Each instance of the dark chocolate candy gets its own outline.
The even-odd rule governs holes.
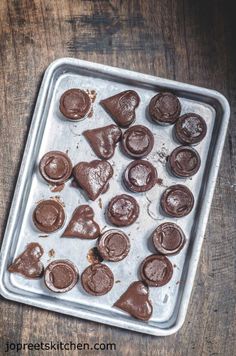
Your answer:
[[[24,252],[21,253],[8,268],[8,271],[12,273],[18,273],[27,278],[32,279],[38,278],[42,277],[44,269],[44,267],[40,259],[44,252],[42,247],[37,243],[32,243],[28,244]]]
[[[46,153],[42,158],[39,164],[39,169],[42,176],[47,182],[54,184],[59,185],[63,183],[69,179],[72,173],[72,164],[69,158],[65,153],[58,151],[53,151]]]
[[[186,146],[181,146],[174,149],[168,159],[169,165],[171,170],[173,174],[179,177],[188,177],[192,176],[197,173],[200,167],[201,161],[200,157],[197,151],[190,147]]]
[[[149,190],[156,184],[157,180],[157,173],[156,169],[150,162],[143,160],[138,160],[131,162],[127,167],[123,175],[123,179],[126,186],[130,191],[135,192],[144,192]]]
[[[184,234],[182,230],[179,226],[175,224],[170,222],[166,222],[158,226],[154,231],[152,235],[152,239],[155,247],[158,252],[165,255],[172,255],[176,254],[182,249],[185,244],[186,239]]]
[[[154,139],[153,135],[150,130],[146,127],[141,125],[134,125],[125,131],[122,138],[122,147],[125,152],[126,153],[133,158],[142,158],[148,155],[151,151],[153,147],[154,143]]]
[[[187,113],[187,114],[180,116],[175,125],[175,135],[178,140],[179,141],[184,144],[197,144],[201,141],[202,141],[206,134],[207,130],[207,126],[205,121],[200,115],[193,113]]]
[[[104,192],[105,188],[108,188],[107,184],[109,180],[113,174],[113,169],[109,162],[105,161],[97,160],[89,162],[81,162],[76,165],[73,170],[73,174],[76,181],[83,190],[85,190],[88,196],[91,200],[95,200],[100,194]]]
[[[63,115],[67,118],[74,121],[75,120],[80,120],[85,117],[88,113],[90,109],[91,105],[91,101],[89,96],[84,90],[78,89],[70,89],[63,93],[63,94],[60,99],[60,110]]]
[[[127,91],[122,92],[108,98],[100,101],[101,104],[116,122],[119,126],[126,127],[130,125],[135,119],[135,110],[138,106],[140,101],[140,99],[138,95],[135,91],[131,90],[127,90]]]
[[[79,277],[79,273],[77,268],[71,261],[67,260],[55,260],[48,265],[45,270],[44,278],[47,288],[54,292],[58,293],[62,293],[67,292],[73,288],[78,281]]]
[[[83,239],[96,239],[100,234],[100,230],[99,226],[94,220],[94,212],[92,208],[90,206],[86,205],[82,205],[78,207],[77,207],[74,212],[71,219],[62,235],[62,237],[75,237]]]
[[[114,282],[114,277],[112,272],[109,267],[104,264],[98,263],[91,265],[85,269],[81,276],[81,279],[82,285],[86,292],[94,296],[99,296],[103,295],[107,293],[112,289]]]
[[[145,321],[149,320],[152,314],[153,310],[152,304],[149,298],[149,291],[146,285],[140,281],[136,281],[131,284],[128,288],[115,303],[114,306],[126,312],[132,316],[138,319]]]
[[[59,229],[63,226],[65,219],[65,214],[63,206],[58,202],[52,199],[48,199],[50,200],[43,200],[39,202],[35,209],[33,213],[33,221],[36,227],[41,231],[46,233],[50,233],[55,231]]]
[[[182,185],[173,185],[165,190],[161,198],[161,206],[165,213],[173,217],[182,217],[188,215],[191,211],[193,207],[194,203],[194,198],[192,193],[186,186]]]
[[[118,195],[114,197],[113,197],[108,206],[107,211],[107,217],[111,223],[117,226],[126,226],[130,225],[136,221],[139,215],[139,206],[136,200],[131,196],[124,194],[120,195]]]
[[[160,124],[172,124],[176,121],[180,114],[181,110],[181,105],[179,99],[174,94],[166,92],[165,92],[155,95],[151,100],[149,106],[149,114],[153,121],[154,121]]]
[[[157,287],[163,286],[169,282],[172,276],[173,272],[173,267],[171,263],[165,256],[161,255],[155,255],[155,254],[149,256],[145,258],[140,267],[140,272],[141,278],[148,286]]]
[[[120,230],[112,229],[103,233],[99,239],[98,240],[98,249],[99,253],[105,260],[117,262],[122,260],[128,255],[130,248],[130,242],[128,236]]]
[[[84,131],[84,135],[89,142],[93,150],[99,158],[104,159],[106,160],[111,158],[114,154],[115,149],[116,145],[120,139],[121,137],[121,131],[119,127],[113,124],[108,126],[98,128],[90,130]]]

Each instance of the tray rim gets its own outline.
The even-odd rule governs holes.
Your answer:
[[[230,109],[228,101],[222,94],[217,91],[189,84],[129,70],[74,58],[65,57],[54,60],[47,68],[42,80],[30,126],[21,164],[9,213],[0,253],[0,294],[5,298],[14,301],[48,310],[54,311],[69,315],[122,328],[156,336],[166,336],[177,332],[183,325],[187,312],[202,247],[203,240],[213,196],[215,187],[230,115]],[[201,208],[200,215],[201,226],[198,232],[198,243],[192,251],[192,256],[189,258],[195,261],[188,265],[186,279],[178,309],[177,317],[173,325],[168,328],[158,328],[142,323],[133,325],[129,321],[129,327],[124,327],[124,320],[115,320],[92,311],[84,310],[66,306],[58,306],[52,301],[48,300],[46,305],[39,297],[29,298],[15,293],[8,290],[4,283],[5,265],[11,241],[13,222],[15,220],[17,211],[20,207],[20,199],[24,193],[22,183],[27,172],[27,167],[29,163],[30,152],[32,152],[34,147],[34,139],[37,134],[36,128],[39,124],[44,101],[46,99],[49,88],[49,84],[54,72],[63,65],[70,65],[84,68],[106,74],[108,69],[110,74],[116,75],[119,70],[119,77],[137,80],[161,86],[168,86],[170,90],[183,90],[206,96],[219,102],[223,112],[221,119],[222,121],[220,135],[220,141],[218,139],[215,147],[216,153],[214,157],[215,169],[211,169],[209,173],[209,179],[211,183],[206,189],[205,195],[208,203]],[[187,288],[188,284],[192,287]]]

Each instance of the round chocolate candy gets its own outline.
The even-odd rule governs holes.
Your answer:
[[[151,100],[149,106],[149,114],[152,120],[160,124],[164,125],[171,124],[175,123],[175,122],[179,116],[181,111],[181,105],[179,99],[174,94],[166,92],[165,92],[155,95]]]
[[[154,231],[152,235],[152,239],[155,247],[158,252],[165,255],[173,255],[178,253],[183,247],[185,243],[186,239],[184,234],[181,228],[177,225],[173,223],[167,222],[158,226]]]
[[[114,282],[114,277],[112,272],[109,267],[105,265],[100,263],[96,263],[91,265],[85,269],[81,276],[81,280],[83,288],[84,288],[87,293],[95,296],[99,296],[103,295],[107,293],[112,289]]]
[[[129,128],[129,129],[124,132],[122,139],[122,147],[125,153],[133,158],[142,158],[148,155],[151,151],[153,147],[154,143],[154,138],[152,133],[147,127],[140,125],[136,125]]]
[[[123,175],[123,179],[126,186],[130,191],[135,192],[144,192],[150,190],[156,183],[157,177],[157,173],[156,169],[150,162],[143,160],[138,160],[131,162],[127,167]]]
[[[60,99],[60,110],[63,115],[67,118],[74,121],[83,119],[88,113],[90,109],[91,105],[91,101],[89,96],[84,90],[78,89],[70,89],[63,93],[63,94]]]
[[[154,287],[160,287],[168,283],[170,280],[173,274],[173,267],[171,263],[165,256],[161,255],[155,255],[155,254],[149,256],[145,258],[140,267],[140,272],[141,278],[146,284],[146,285]]]
[[[120,230],[112,229],[103,233],[99,239],[98,240],[98,250],[103,259],[110,261],[114,261],[115,262],[123,260],[128,254],[130,249],[130,242],[128,236]]]
[[[39,169],[42,176],[47,182],[54,184],[59,185],[63,183],[69,179],[72,173],[72,165],[71,161],[68,156],[64,153],[59,151],[52,151],[47,153],[42,157],[42,158],[39,164]]]
[[[33,220],[34,224],[38,229],[39,230],[46,233],[50,233],[55,231],[59,229],[63,226],[65,219],[65,214],[64,209],[60,203],[54,200],[50,199],[51,200],[43,200],[39,202],[35,209],[33,213]]]
[[[165,190],[161,198],[161,206],[165,213],[173,217],[182,217],[188,215],[191,211],[193,207],[194,203],[194,198],[192,193],[186,186],[182,185],[173,185]]]
[[[135,222],[139,215],[139,206],[136,200],[132,197],[128,195],[124,194],[120,195],[113,197],[108,206],[107,213],[107,217],[111,223],[117,226],[126,226],[130,225]]]
[[[168,159],[170,169],[172,173],[178,177],[190,177],[197,173],[200,167],[201,161],[200,157],[197,151],[194,149],[190,147],[186,146],[181,146],[173,150]]]
[[[202,141],[206,134],[207,130],[207,126],[205,121],[200,115],[193,113],[187,113],[187,114],[180,116],[175,125],[175,135],[178,141],[179,141],[184,144],[197,144],[201,141]]]
[[[47,287],[49,289],[54,292],[58,293],[62,293],[67,292],[73,288],[78,281],[79,277],[79,274],[77,268],[71,261],[67,260],[55,260],[49,264],[45,270],[44,280]]]

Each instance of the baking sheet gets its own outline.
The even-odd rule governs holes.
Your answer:
[[[229,117],[229,106],[227,100],[218,92],[143,74],[75,59],[64,58],[53,62],[46,71],[40,90],[22,163],[1,251],[0,291],[4,297],[24,303],[55,311],[128,329],[155,335],[168,335],[177,331],[184,321],[195,275],[215,184]],[[49,291],[44,285],[43,279],[32,281],[15,274],[8,273],[6,269],[10,262],[25,249],[28,242],[36,241],[41,244],[45,251],[42,261],[45,266],[54,259],[67,258],[77,265],[80,273],[89,265],[87,254],[90,248],[96,246],[96,240],[87,240],[60,238],[63,229],[51,234],[47,237],[38,237],[46,234],[36,231],[32,223],[31,217],[37,201],[51,197],[57,197],[65,204],[66,224],[70,219],[73,211],[80,204],[88,203],[94,210],[96,220],[104,231],[112,227],[104,217],[104,211],[111,198],[121,192],[125,192],[135,197],[140,204],[141,212],[138,220],[130,226],[121,229],[129,235],[131,243],[130,253],[122,262],[104,262],[112,269],[115,279],[114,287],[107,295],[96,297],[85,294],[79,282],[70,292],[59,295]],[[114,175],[110,182],[110,189],[96,201],[88,201],[83,193],[68,182],[62,191],[53,193],[38,172],[38,164],[42,156],[50,150],[66,151],[74,164],[83,161],[90,161],[97,158],[82,133],[85,130],[104,126],[114,122],[99,104],[100,100],[127,89],[136,90],[142,100],[136,111],[136,124],[143,124],[153,132],[155,142],[153,150],[146,159],[154,164],[163,183],[144,193],[130,193],[122,184],[121,177],[125,167],[132,161],[117,147],[114,156],[109,160],[114,169]],[[157,226],[166,221],[176,222],[186,234],[187,242],[183,250],[177,256],[168,256],[174,267],[173,277],[167,285],[159,288],[150,288],[150,298],[153,304],[153,315],[149,322],[143,322],[132,318],[120,310],[112,308],[113,304],[134,280],[138,280],[138,268],[143,259],[155,251],[150,243],[150,235]],[[181,145],[172,138],[173,126],[160,126],[148,120],[146,113],[147,105],[154,94],[163,89],[175,92],[180,99],[182,107],[181,113],[194,112],[203,116],[207,124],[207,137],[196,148],[200,155],[202,163],[199,172],[191,178],[183,179],[172,176],[165,167],[166,157],[176,147]],[[86,90],[95,90],[97,94],[93,107],[93,116],[80,122],[73,122],[64,120],[59,110],[59,100],[64,90],[76,87]],[[195,199],[194,209],[188,216],[178,219],[163,216],[159,209],[161,195],[168,186],[179,183],[186,185],[193,192]],[[55,250],[55,256],[50,256],[49,250]]]

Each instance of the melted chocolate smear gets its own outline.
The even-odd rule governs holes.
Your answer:
[[[126,127],[130,125],[135,119],[135,110],[138,106],[140,101],[140,99],[138,95],[135,91],[131,90],[127,90],[127,91],[122,92],[103,100],[100,102],[101,104],[117,123],[119,126]]]
[[[95,263],[99,263],[103,261],[103,259],[99,253],[98,249],[96,248],[98,247],[95,247],[93,248],[88,251],[87,258],[88,262],[92,264]]]
[[[12,264],[8,267],[8,271],[12,273],[18,273],[27,278],[32,279],[38,278],[42,277],[44,269],[44,267],[40,260],[40,259],[44,252],[42,247],[37,243],[32,243],[28,244],[24,252],[18,256]]]
[[[137,281],[132,283],[123,295],[115,302],[114,306],[119,308],[128,313],[132,316],[138,319],[146,321],[150,319],[153,309],[151,302],[149,299],[149,295],[148,288],[141,281]]]
[[[96,239],[100,234],[100,230],[99,226],[94,220],[94,212],[92,208],[90,206],[86,205],[82,205],[75,209],[75,210],[70,221],[65,230],[62,236],[63,237],[75,237],[83,239]]]

